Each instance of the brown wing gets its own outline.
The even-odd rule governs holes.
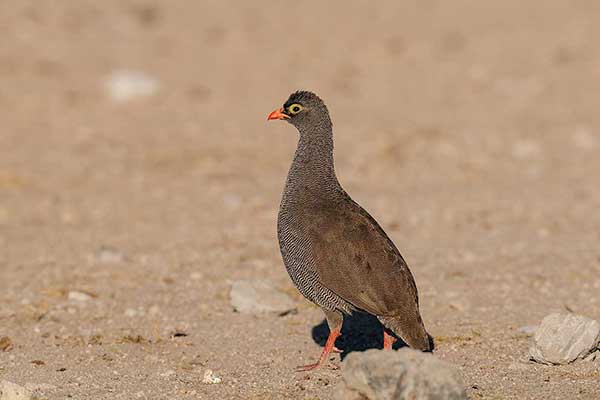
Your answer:
[[[373,218],[357,204],[349,199],[341,205],[316,209],[309,227],[315,262],[320,281],[329,289],[356,307],[378,316],[411,315],[418,315],[418,300],[417,289],[412,275],[406,263],[393,243]]]

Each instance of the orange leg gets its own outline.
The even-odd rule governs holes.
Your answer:
[[[320,366],[327,360],[328,356],[331,352],[340,352],[340,350],[335,347],[335,340],[339,337],[341,333],[341,329],[336,329],[331,331],[330,332],[327,341],[325,345],[322,353],[319,359],[316,363],[297,367],[296,370],[297,372],[301,372],[313,370]]]
[[[397,339],[391,335],[389,335],[384,329],[383,338],[383,347],[385,350],[389,350],[392,349],[393,344],[397,341]]]

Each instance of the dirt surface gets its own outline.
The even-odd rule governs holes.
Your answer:
[[[266,115],[298,88],[314,90],[324,98],[334,119],[337,173],[346,190],[380,222],[408,260],[418,285],[425,324],[437,340],[436,356],[457,366],[472,399],[600,399],[600,361],[554,367],[524,363],[531,337],[518,328],[535,325],[549,312],[568,309],[600,320],[600,20],[598,1],[425,1],[402,5],[395,2],[227,2],[51,1],[0,1],[0,335],[9,337],[13,346],[0,353],[0,378],[20,384],[46,384],[42,399],[331,399],[341,370],[325,368],[312,373],[294,373],[294,366],[314,361],[322,349],[313,334],[322,328],[323,313],[297,295],[281,263],[275,228],[280,195],[297,140],[295,129],[282,122],[266,123]],[[228,296],[232,279],[268,278],[297,300],[298,314],[250,316],[232,312]],[[141,71],[160,83],[155,95],[118,102],[109,97],[105,83],[114,71]],[[207,368],[223,380],[218,385],[201,383]]]

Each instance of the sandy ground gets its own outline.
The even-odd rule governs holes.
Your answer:
[[[568,309],[600,320],[600,46],[600,4],[596,1],[428,1],[400,4],[393,2],[270,2],[32,1],[1,1],[0,7],[0,335],[12,339],[13,348],[0,354],[0,378],[20,384],[47,384],[43,399],[331,399],[341,371],[327,368],[309,374],[293,372],[294,366],[314,361],[321,349],[312,334],[323,322],[322,313],[295,293],[280,260],[275,227],[280,196],[296,142],[296,132],[285,123],[265,123],[266,114],[283,103],[291,91],[301,88],[317,91],[328,104],[334,120],[338,177],[349,193],[376,217],[402,251],[417,279],[425,323],[438,342],[436,356],[458,366],[472,399],[600,399],[600,361],[555,367],[523,363],[531,338],[518,328],[535,325],[551,311]],[[250,316],[232,312],[228,296],[232,279],[269,278],[298,301],[298,314]],[[110,98],[104,84],[113,71],[141,71],[160,83],[157,94],[120,103]],[[212,386],[200,383],[205,369],[212,369],[223,381]],[[89,294],[88,300],[69,299],[70,290]]]

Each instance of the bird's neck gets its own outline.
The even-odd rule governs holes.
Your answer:
[[[291,168],[288,175],[288,179],[286,185],[286,191],[291,190],[299,190],[305,192],[327,194],[325,193],[336,191],[339,186],[334,167],[333,150],[333,141],[331,125],[325,123],[316,127],[314,126],[309,130],[299,129],[300,135],[298,145]]]

